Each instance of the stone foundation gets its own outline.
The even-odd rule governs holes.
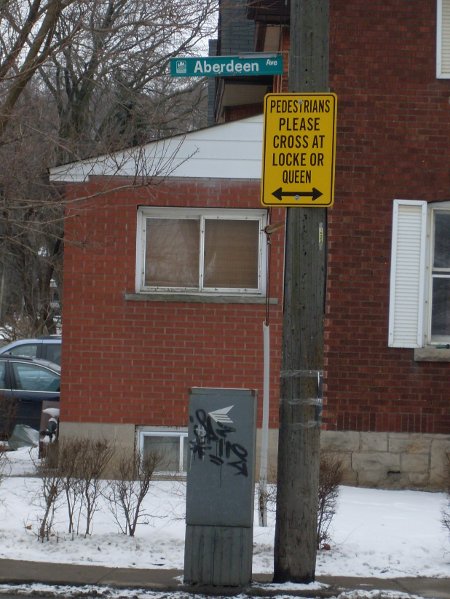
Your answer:
[[[81,423],[73,422],[61,422],[59,436],[61,443],[65,440],[82,439],[86,438],[95,441],[108,441],[114,450],[113,456],[104,473],[106,477],[113,475],[118,458],[128,456],[132,457],[135,449],[135,445],[136,429],[134,425],[128,424]]]
[[[345,432],[323,431],[321,437],[322,450],[338,457],[342,460],[344,468],[344,484],[358,486],[397,489],[419,489],[436,490],[443,489],[448,482],[450,459],[450,435],[435,435],[429,434],[357,432],[349,431]]]
[[[342,461],[344,473],[343,483],[354,486],[396,489],[415,489],[438,490],[444,489],[448,483],[450,460],[450,435],[437,435],[427,434],[358,432],[352,431],[321,431],[321,447],[323,452],[336,456]],[[61,426],[60,434],[62,438],[87,437],[94,439],[109,439],[120,453],[135,451],[136,430],[134,425],[82,423],[71,423],[63,422]],[[277,429],[270,429],[269,436],[268,480],[272,482],[276,480]],[[256,479],[259,479],[260,435],[258,430],[257,441],[257,450]]]

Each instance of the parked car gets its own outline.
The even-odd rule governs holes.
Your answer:
[[[59,365],[45,360],[9,355],[0,355],[0,437],[8,438],[16,424],[25,424],[37,430],[40,428],[43,401],[59,402],[60,394],[60,376],[61,370]]]
[[[10,343],[0,348],[0,355],[8,354],[15,356],[25,356],[33,358],[38,358],[50,361],[60,365],[61,361],[61,343],[62,341],[61,336],[54,335],[56,336],[47,336],[17,340]]]

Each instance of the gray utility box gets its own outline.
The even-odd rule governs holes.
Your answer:
[[[256,391],[243,389],[194,388],[190,390],[188,439],[189,449],[187,472],[185,560],[184,562],[184,582],[190,584],[221,586],[243,586],[251,583],[252,563],[256,422]]]

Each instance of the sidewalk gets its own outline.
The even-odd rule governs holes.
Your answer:
[[[311,589],[304,585],[272,585],[270,576],[255,574],[253,584],[244,589],[208,587],[191,587],[183,584],[183,572],[178,570],[157,569],[112,568],[97,566],[18,561],[0,558],[0,584],[19,585],[38,583],[53,585],[78,586],[89,585],[127,589],[142,589],[160,592],[183,592],[199,594],[228,595],[237,595],[242,593],[252,596],[270,597],[276,595],[326,599],[337,596],[344,591],[365,591],[376,590],[401,592],[428,599],[450,599],[450,579],[412,578],[380,579],[373,578],[335,577],[326,576],[317,578],[317,582],[327,586],[312,585]]]

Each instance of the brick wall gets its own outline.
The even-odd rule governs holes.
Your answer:
[[[64,270],[64,339],[62,361],[62,421],[168,426],[186,426],[188,389],[192,386],[256,388],[262,402],[263,362],[262,328],[266,313],[265,304],[232,304],[143,301],[125,300],[125,293],[134,293],[137,210],[138,205],[259,208],[259,182],[219,180],[194,181],[169,179],[156,185],[133,188],[128,181],[98,179],[85,186],[76,185],[68,189],[69,197],[93,197],[87,200],[70,203],[66,225],[66,246]],[[279,303],[270,306],[272,373],[271,381],[272,401],[271,423],[276,425],[278,409],[278,386],[280,351],[282,252],[283,231],[272,236],[271,295]],[[285,217],[282,211],[274,211],[274,223]]]
[[[346,451],[351,456],[387,452],[395,456],[377,480],[392,474],[397,477],[398,447],[392,448],[390,433],[405,434],[405,444],[418,433],[450,435],[450,363],[415,361],[413,350],[387,347],[392,204],[394,199],[444,200],[450,197],[450,171],[447,160],[450,135],[450,81],[435,78],[435,0],[419,2],[354,0],[330,3],[330,89],[338,95],[337,165],[334,207],[328,210],[328,263],[325,335],[325,399],[324,424],[335,451],[341,451],[338,445],[348,441],[346,430],[381,434],[376,448],[368,448],[366,437]],[[136,211],[138,205],[184,205],[259,207],[259,183],[224,180],[187,181],[171,180],[157,186],[119,191],[95,197],[95,206],[75,203],[66,225],[63,373],[63,421],[80,422],[186,425],[187,390],[191,386],[230,386],[255,387],[262,396],[262,323],[266,314],[264,305],[169,303],[125,301],[124,294],[134,290]],[[272,340],[271,427],[277,426],[278,374],[281,335],[282,233],[275,233],[272,242],[271,297],[278,297],[278,305],[271,307]],[[97,179],[85,190],[76,185],[70,193],[97,193],[108,183]],[[352,456],[347,470],[363,474],[369,467],[355,464]],[[285,217],[281,209],[271,220],[277,222]]]
[[[326,330],[326,428],[333,430],[450,433],[450,363],[415,362],[413,350],[387,348],[392,203],[395,198],[435,201],[450,198],[450,172],[447,159],[450,135],[450,82],[435,78],[435,45],[436,1],[428,0],[417,3],[354,0],[350,2],[331,3],[330,52],[331,90],[338,94],[337,166],[335,205],[329,212],[329,251]]]

